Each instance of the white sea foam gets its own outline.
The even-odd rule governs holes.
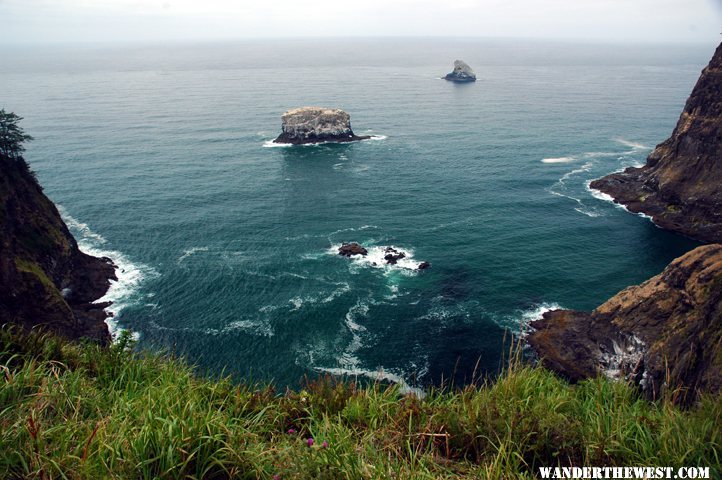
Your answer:
[[[401,393],[406,394],[411,393],[422,399],[425,393],[420,388],[414,387],[408,384],[401,374],[395,373],[382,367],[376,370],[371,370],[360,368],[337,368],[315,367],[317,371],[329,373],[336,376],[363,377],[369,378],[376,381],[386,381],[392,383],[397,384]]]
[[[623,145],[631,148],[635,150],[644,150],[649,149],[649,147],[640,143],[631,141],[621,138],[614,138],[613,140]]]
[[[182,263],[185,259],[197,253],[202,252],[208,252],[210,248],[206,247],[192,247],[192,248],[184,250],[182,255],[178,258],[177,262],[178,264]]]
[[[62,206],[58,205],[58,210],[71,231],[76,237],[80,251],[96,257],[110,257],[117,267],[116,272],[117,280],[111,280],[109,289],[103,297],[96,302],[112,302],[111,306],[106,309],[112,316],[106,319],[112,337],[116,339],[121,330],[118,326],[117,319],[123,309],[143,302],[143,297],[138,293],[143,282],[158,275],[156,271],[149,266],[131,261],[123,253],[101,247],[107,243],[106,239],[94,232],[85,224],[78,221],[67,212]],[[133,331],[133,336],[137,338],[138,334]]]
[[[527,335],[531,327],[531,323],[542,318],[545,313],[553,310],[562,309],[564,308],[557,303],[551,302],[543,302],[543,303],[535,305],[528,309],[517,313],[510,318],[510,325],[516,333],[522,337]]]
[[[263,148],[277,148],[300,147],[314,147],[323,145],[336,144],[340,142],[331,141],[312,143],[307,143],[298,145],[289,143],[276,143],[274,139],[263,141]],[[380,141],[384,140],[389,137],[385,135],[370,135],[370,138],[361,140],[361,142],[368,140],[369,141]]]
[[[576,157],[570,156],[564,156],[566,157],[546,158],[542,159],[541,161],[542,163],[551,164],[570,163],[576,160]]]
[[[293,144],[285,143],[277,143],[273,141],[275,140],[268,140],[263,143],[263,147],[266,148],[286,148],[294,146]]]
[[[347,283],[339,283],[340,287],[334,290],[321,301],[324,303],[329,303],[341,296],[351,291],[351,286]]]
[[[260,321],[246,320],[239,320],[230,323],[219,332],[223,334],[238,330],[239,330],[259,336],[270,337],[274,335],[274,332],[267,320]]]
[[[591,188],[591,180],[585,184],[587,190],[591,196],[599,200],[612,203],[616,207],[621,209],[629,213],[634,214],[640,217],[653,221],[652,217],[648,215],[641,212],[636,213],[632,212],[624,205],[616,202],[612,196],[598,190]]]
[[[387,253],[386,250],[387,246],[371,246],[367,247],[368,255],[355,255],[350,257],[354,264],[362,266],[383,269],[387,271],[399,271],[407,273],[418,272],[418,267],[421,262],[415,259],[413,250],[396,247],[392,246],[388,246],[406,255],[403,259],[399,259],[395,265],[388,264],[384,257]],[[343,244],[333,244],[327,252],[333,255],[338,255],[339,249]]]
[[[569,199],[577,203],[579,205],[573,209],[582,214],[593,218],[603,216],[603,212],[599,211],[592,207],[587,206],[581,199],[567,193],[568,189],[566,182],[573,177],[583,173],[589,172],[596,163],[593,161],[589,161],[580,167],[572,170],[566,173],[553,185],[546,190],[553,195]]]

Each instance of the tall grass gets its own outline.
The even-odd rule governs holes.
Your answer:
[[[107,350],[91,344],[71,343],[40,333],[25,334],[7,328],[0,331],[0,478],[86,479],[107,478],[183,478],[342,479],[533,478],[539,466],[710,466],[714,475],[721,474],[722,404],[719,397],[705,398],[688,410],[681,410],[666,401],[651,403],[642,399],[627,385],[596,379],[571,386],[545,370],[512,360],[497,381],[454,390],[432,390],[423,398],[403,394],[394,386],[373,385],[361,386],[323,376],[300,390],[277,394],[271,385],[235,384],[228,379],[210,380],[200,377],[183,360],[134,351],[127,336]]]

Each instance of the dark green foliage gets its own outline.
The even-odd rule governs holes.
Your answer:
[[[308,382],[305,388],[278,395],[272,387],[203,379],[181,360],[134,351],[132,340],[127,334],[109,348],[68,342],[40,332],[28,334],[5,328],[0,331],[0,478],[90,479],[101,478],[199,478],[326,479],[388,478],[407,479],[465,478],[498,479],[533,478],[539,466],[597,465],[710,466],[713,478],[721,472],[722,404],[719,398],[704,398],[689,410],[681,410],[667,400],[654,403],[642,400],[631,387],[599,378],[571,386],[544,369],[526,366],[514,359],[497,381],[454,391],[431,391],[423,398],[402,394],[397,387],[374,384],[363,387],[326,376]]]
[[[6,112],[4,109],[0,109],[0,154],[14,160],[22,160],[22,154],[25,150],[24,143],[33,139],[30,135],[25,134],[23,130],[19,125],[22,118],[12,112]]]

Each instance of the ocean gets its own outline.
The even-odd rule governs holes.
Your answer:
[[[208,44],[1,47],[0,106],[24,117],[23,126],[34,138],[25,155],[48,195],[57,204],[84,251],[114,258],[121,277],[106,297],[114,301],[111,327],[134,331],[141,348],[183,355],[203,372],[296,387],[304,376],[329,373],[398,382],[405,388],[464,382],[497,372],[511,337],[523,336],[529,322],[550,308],[593,309],[618,291],[659,273],[669,261],[696,246],[695,242],[657,228],[646,218],[629,213],[589,189],[588,181],[627,166],[643,164],[651,149],[670,135],[685,101],[715,45],[606,45],[479,39],[385,39],[266,40]],[[283,147],[268,145],[280,131],[280,115],[287,109],[307,105],[334,107],[349,111],[355,133],[375,135],[372,140],[349,144]],[[459,85],[440,80],[460,57],[477,70],[477,83]],[[335,254],[340,243],[352,241],[366,245],[375,259],[348,259]],[[377,260],[387,245],[405,250],[409,256],[394,267]],[[423,272],[413,268],[423,260],[433,265]]]

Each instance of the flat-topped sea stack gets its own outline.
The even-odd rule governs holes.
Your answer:
[[[458,83],[467,83],[476,81],[476,74],[468,64],[461,60],[455,60],[454,64],[454,68],[452,72],[448,74],[443,78],[447,80]]]
[[[631,212],[649,214],[657,226],[677,232],[704,242],[722,242],[722,46],[720,44],[709,64],[703,71],[686,104],[671,137],[656,147],[647,160],[646,165],[640,168],[628,168],[622,172],[614,173],[590,183],[590,187],[610,195],[616,202],[626,206]]]
[[[351,128],[349,113],[342,110],[319,107],[303,107],[286,111],[282,116],[282,133],[275,139],[273,143],[292,144],[296,145],[329,142],[341,143],[369,139],[370,136],[356,136]]]

